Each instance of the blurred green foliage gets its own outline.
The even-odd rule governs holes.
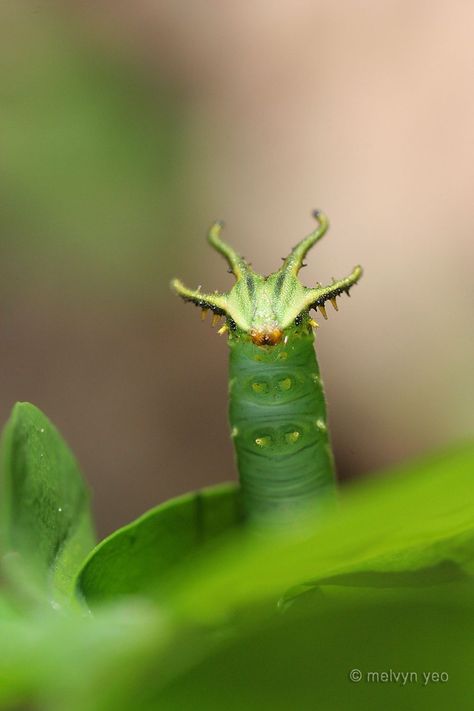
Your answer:
[[[26,270],[60,271],[68,266],[67,284],[72,278],[88,277],[88,288],[98,279],[106,277],[120,283],[127,277],[146,279],[147,264],[155,258],[154,277],[159,274],[160,260],[156,257],[173,244],[184,222],[180,201],[183,192],[186,161],[186,105],[177,85],[171,85],[164,77],[152,76],[116,51],[107,51],[84,32],[79,24],[44,10],[35,14],[32,4],[2,4],[0,15],[3,41],[0,46],[0,81],[2,88],[0,119],[0,183],[2,194],[2,248],[14,251]]]
[[[474,470],[474,449],[471,443],[446,452],[413,462],[377,479],[341,490],[341,507],[336,515],[328,515],[315,527],[293,538],[286,533],[272,540],[249,533],[230,541],[225,549],[196,563],[194,570],[180,570],[170,585],[170,603],[183,614],[202,621],[228,615],[233,610],[272,596],[278,601],[281,591],[286,591],[282,604],[317,585],[332,584],[352,586],[389,587],[424,586],[449,581],[464,580],[474,572],[474,504],[472,474]]]
[[[472,496],[473,446],[468,444],[408,465],[388,479],[342,490],[341,509],[289,538],[242,528],[237,488],[220,486],[161,505],[99,544],[83,563],[76,595],[70,586],[92,541],[84,491],[72,456],[51,423],[33,405],[17,405],[1,442],[2,514],[0,620],[0,704],[33,702],[36,708],[54,711],[141,709],[216,709],[267,708],[285,709],[388,708],[444,709],[449,702],[462,710],[472,688],[470,660],[474,651],[473,569],[474,501]],[[368,672],[412,673],[411,680],[373,681]],[[350,681],[351,669],[361,670],[361,682]]]

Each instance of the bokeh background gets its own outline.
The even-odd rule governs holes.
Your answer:
[[[42,408],[61,430],[78,457],[93,492],[99,534],[103,535],[172,495],[236,477],[227,427],[227,355],[225,341],[168,290],[172,275],[205,289],[228,288],[231,282],[224,262],[206,246],[205,234],[212,219],[226,218],[226,238],[262,272],[273,271],[293,244],[313,228],[310,211],[317,206],[330,215],[332,230],[310,255],[302,277],[308,285],[345,275],[358,262],[366,268],[363,281],[318,330],[318,351],[329,400],[332,432],[340,479],[356,477],[469,435],[473,430],[474,356],[473,313],[474,155],[474,5],[463,0],[405,1],[255,0],[251,3],[161,0],[83,0],[79,1],[1,0],[0,11],[0,420],[3,425],[15,400],[28,400]]]

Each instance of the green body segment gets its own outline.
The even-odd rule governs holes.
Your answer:
[[[287,342],[268,347],[260,347],[249,341],[230,339],[230,422],[247,517],[254,522],[276,520],[290,524],[303,520],[306,511],[313,512],[335,498],[334,466],[328,431],[325,399],[314,348],[314,338],[311,332],[291,335]]]

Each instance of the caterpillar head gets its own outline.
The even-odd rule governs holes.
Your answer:
[[[213,247],[225,257],[236,280],[232,288],[226,293],[202,293],[200,289],[190,290],[175,278],[171,285],[182,298],[201,307],[204,319],[208,311],[213,312],[213,324],[223,317],[227,320],[218,333],[229,332],[231,338],[251,339],[257,346],[272,346],[287,338],[290,333],[306,331],[318,325],[309,315],[310,309],[319,309],[326,320],[325,302],[329,300],[337,311],[336,297],[343,293],[349,294],[349,290],[362,276],[361,266],[356,266],[350,275],[327,286],[318,285],[313,289],[302,285],[297,276],[308,250],[327,232],[329,224],[327,218],[319,210],[312,213],[318,224],[315,230],[295,246],[278,271],[267,276],[262,276],[254,272],[249,264],[221,239],[222,223],[216,222],[210,229],[208,240]]]

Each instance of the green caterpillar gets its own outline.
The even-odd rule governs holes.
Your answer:
[[[204,319],[208,311],[213,312],[213,325],[223,316],[226,322],[218,333],[228,333],[230,350],[229,410],[232,440],[234,444],[246,516],[253,521],[299,521],[305,509],[312,511],[335,496],[335,487],[333,458],[328,434],[325,398],[315,353],[313,329],[319,326],[310,316],[310,309],[318,309],[326,320],[325,302],[329,300],[337,311],[336,297],[349,291],[362,275],[362,267],[356,266],[350,275],[327,286],[303,287],[297,276],[307,252],[328,230],[328,220],[320,211],[314,211],[318,227],[293,249],[278,271],[268,276],[261,276],[220,237],[222,223],[218,222],[212,226],[208,236],[209,243],[225,257],[237,281],[229,292],[208,294],[186,288],[179,280],[173,280],[172,286],[182,298],[200,307]]]

